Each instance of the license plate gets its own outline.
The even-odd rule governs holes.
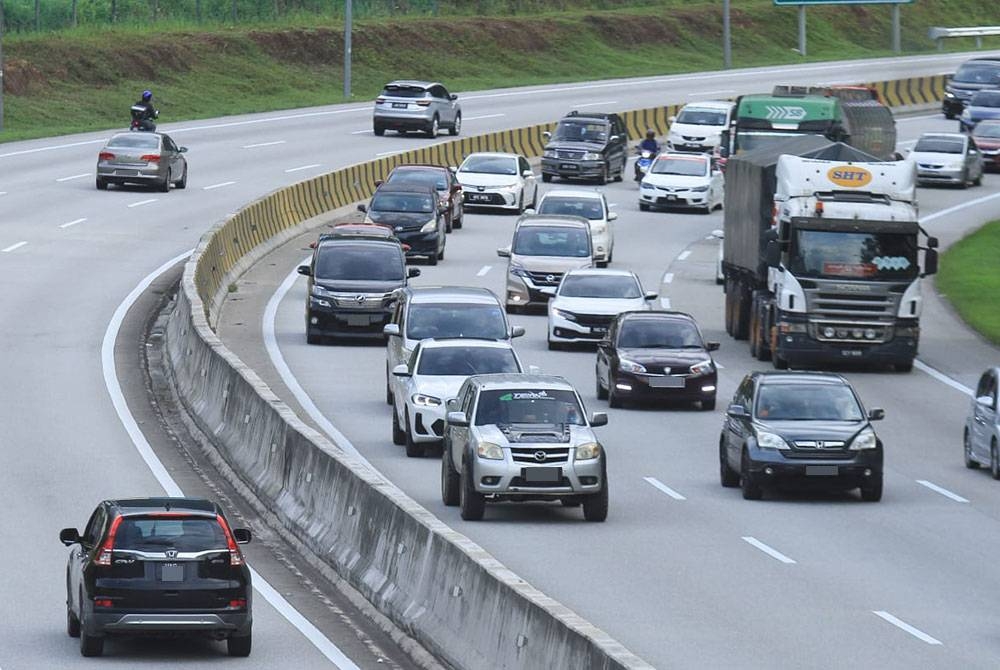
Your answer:
[[[565,170],[578,170],[579,166],[575,164],[567,164],[565,163],[560,165],[560,169]]]
[[[362,327],[368,326],[371,322],[371,316],[362,314],[359,315],[351,314],[347,316],[347,322],[349,326]]]
[[[168,582],[174,582],[183,581],[184,577],[184,566],[180,564],[167,563],[162,565],[160,577],[161,581]]]
[[[605,335],[608,331],[608,327],[591,327],[591,333],[598,335]]]
[[[806,466],[805,471],[806,476],[838,476],[838,466],[832,465],[817,465],[815,466]]]
[[[470,199],[474,202],[490,202],[491,198],[490,194],[471,194]]]
[[[408,103],[401,103],[396,102],[392,103],[392,108],[397,109],[405,109],[408,107]]]
[[[562,475],[560,467],[534,467],[530,468],[522,468],[522,478],[529,483],[551,483],[561,481]]]
[[[844,357],[861,357],[863,353],[861,350],[842,350],[840,354]]]
[[[649,380],[649,385],[654,388],[683,388],[685,385],[685,379],[681,377],[665,376],[663,377],[651,377]]]
[[[138,170],[122,169],[116,169],[114,172],[115,176],[138,176]]]

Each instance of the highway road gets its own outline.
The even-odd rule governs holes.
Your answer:
[[[210,225],[265,192],[326,170],[430,142],[426,138],[370,137],[369,105],[353,104],[160,126],[189,148],[190,179],[187,191],[164,194],[130,188],[99,192],[92,187],[96,153],[107,132],[0,145],[0,254],[2,362],[9,391],[0,411],[6,439],[0,478],[5,510],[0,526],[8,540],[0,548],[4,601],[0,608],[0,668],[74,667],[82,661],[63,629],[63,576],[65,552],[55,539],[61,526],[82,526],[95,503],[105,497],[160,494],[170,481],[152,476],[106,389],[118,374],[127,390],[143,375],[135,360],[115,351],[114,316],[132,290],[164,264],[190,250]],[[682,532],[684,525],[703,526],[694,516],[641,481],[630,485],[626,458],[613,460],[612,476],[638,496],[632,504],[616,493],[613,522],[596,531],[527,516],[516,524],[491,524],[516,529],[510,566],[535,581],[540,549],[527,538],[537,522],[546,535],[560,526],[592,541],[560,577],[578,590],[551,583],[552,594],[587,614],[586,602],[601,602],[602,621],[612,620],[635,633],[621,638],[652,659],[729,628],[705,622],[728,622],[729,607],[705,616],[707,605],[684,608],[700,599],[688,570],[730,569],[747,549],[739,539],[712,560],[685,550],[685,543],[708,540]],[[951,72],[964,55],[936,55],[865,63],[820,64],[463,94],[466,134],[553,120],[573,106],[621,109],[762,90],[778,79],[791,83],[844,82]],[[257,597],[255,658],[260,667],[331,667],[330,637],[364,668],[377,662],[376,654],[337,628],[308,585],[271,557],[268,550],[251,545],[251,561],[321,633],[307,638],[281,611]],[[109,648],[112,658],[88,663],[173,667],[179,659],[195,668],[217,663],[221,647],[205,645],[181,652],[172,645],[122,645]],[[696,489],[687,490],[683,472],[698,482],[695,468],[674,461],[682,445],[665,433],[660,451],[642,457],[645,470],[696,499]],[[202,491],[190,468],[148,422],[137,425],[185,491]],[[665,543],[643,542],[643,550],[608,561],[589,549],[650,533],[650,521],[678,535]],[[491,229],[476,222],[465,237],[454,237],[445,271],[460,273],[463,254],[475,265],[475,253],[495,247],[494,236],[476,243],[476,236]],[[645,580],[608,579],[635,573],[654,549],[679,577],[650,588]],[[925,413],[893,412],[886,428],[951,404],[960,414],[965,399],[922,395]],[[973,494],[987,483],[959,472],[960,479],[937,482],[964,490],[976,504],[957,507],[954,515],[981,509]],[[671,239],[690,241],[712,222],[709,218],[671,228]],[[872,605],[918,621],[922,611],[883,599]],[[773,528],[792,528],[779,517],[799,507],[792,503],[773,515],[752,514]],[[652,597],[678,606],[646,620]],[[553,371],[588,354],[571,353],[545,367]],[[668,264],[681,242],[666,242],[660,260]],[[809,554],[794,545],[781,547],[807,565]],[[780,567],[762,563],[757,574],[773,585],[769,572]],[[538,325],[524,345],[527,356],[538,343]],[[968,595],[989,593],[962,576]],[[946,630],[936,632],[957,649],[960,639]],[[720,360],[737,355],[736,347],[727,346]],[[708,420],[684,412],[683,423]],[[885,637],[874,621],[859,623]],[[915,427],[910,435],[929,436],[926,427]],[[774,619],[764,616],[758,625],[771,629]],[[766,542],[783,540],[754,529]],[[652,651],[642,641],[660,636]],[[142,401],[128,395],[133,413]],[[982,558],[991,547],[975,544]],[[929,498],[930,506],[954,502]],[[458,240],[469,240],[467,256]],[[889,501],[897,489],[890,478]],[[164,122],[176,111],[163,109]],[[936,470],[920,476],[942,478]],[[943,462],[951,451],[940,446]]]

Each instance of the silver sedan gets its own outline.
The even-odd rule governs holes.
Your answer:
[[[178,147],[170,137],[163,133],[141,132],[124,132],[112,136],[99,152],[96,173],[96,185],[99,190],[107,190],[109,184],[122,185],[126,183],[150,185],[162,192],[168,192],[172,183],[179,189],[186,188],[188,172],[187,162],[183,154],[187,151],[187,147]]]

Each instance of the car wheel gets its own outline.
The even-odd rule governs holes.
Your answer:
[[[459,505],[460,501],[460,474],[455,470],[451,455],[451,446],[446,440],[445,443],[441,460],[442,464],[441,473],[441,486],[442,500],[445,505],[453,507]]]
[[[228,655],[234,657],[247,657],[250,655],[252,646],[252,633],[244,636],[230,636],[227,640],[227,647]]]
[[[451,233],[454,227],[454,223],[453,214],[448,216],[446,226],[445,233]]]
[[[384,136],[385,132],[385,128],[381,125],[375,123],[373,127],[373,132],[375,136]]]
[[[458,136],[461,130],[462,120],[461,114],[457,114],[454,122],[449,130],[449,134],[452,136]]]
[[[750,472],[748,459],[745,451],[742,458],[742,463],[740,475],[740,484],[742,493],[742,497],[746,500],[759,500],[763,497],[763,492],[762,488]]]
[[[168,170],[168,175],[164,179],[164,180],[157,184],[157,191],[164,193],[168,193],[170,189],[171,182],[172,182],[170,174]]]
[[[975,180],[973,180],[972,185],[977,187],[982,185],[982,173],[981,171]]]
[[[433,253],[427,257],[427,261],[429,265],[434,266],[438,265],[438,260],[439,258],[437,253]]]
[[[614,248],[613,243],[613,241],[611,247],[609,250],[607,260],[607,264],[609,264],[613,262],[613,252]]]
[[[603,522],[607,519],[609,504],[609,499],[608,484],[605,477],[603,488],[599,493],[587,496],[582,501],[584,519],[589,522]]]
[[[307,325],[306,334],[307,344],[313,345],[317,345],[322,344],[323,338],[321,334],[310,326]]]
[[[914,364],[914,360],[910,359],[903,362],[894,364],[894,368],[896,372],[907,373],[911,372],[913,368]]]
[[[772,351],[772,355],[771,353],[773,367],[778,370],[787,370],[789,367],[789,362],[784,358],[779,355],[776,351]]]
[[[956,116],[953,112],[946,111],[945,110],[944,115],[947,120],[953,120],[957,117]]]
[[[405,450],[407,457],[414,458],[418,458],[424,456],[425,448],[423,444],[415,442],[413,439],[412,430],[407,412],[405,423],[405,430],[404,434],[405,446]]]
[[[444,244],[446,238],[442,234],[442,243],[437,255],[437,260],[444,260],[445,256],[445,242]]]
[[[521,313],[521,307],[517,305],[507,304],[506,303],[505,308],[506,313],[512,315]]]
[[[519,199],[515,212],[519,215],[523,214],[525,210],[524,197],[524,193],[522,189]]]
[[[186,164],[181,178],[175,185],[177,189],[182,190],[186,188],[188,175],[188,168]]]
[[[709,399],[704,399],[700,401],[700,409],[703,411],[714,411],[716,408],[716,398],[717,397],[713,396]]]
[[[606,185],[610,180],[610,167],[606,164],[602,167],[602,172],[598,179],[598,183],[601,185]]]
[[[966,169],[962,175],[961,183],[959,185],[959,189],[967,189],[969,185],[969,179],[968,170]]]
[[[721,485],[726,488],[736,488],[740,483],[740,474],[730,467],[727,460],[724,443],[720,440],[719,450],[720,480]]]
[[[109,184],[107,180],[99,177],[96,180],[96,188],[99,190],[107,190]]]
[[[459,218],[453,220],[452,225],[453,229],[460,229],[463,227],[464,207],[461,211]]]
[[[461,518],[467,521],[477,521],[483,518],[485,511],[486,501],[484,495],[475,491],[474,484],[474,474],[471,470],[471,466],[464,467],[460,475],[460,498],[459,502]]]
[[[639,205],[639,210],[642,211],[650,211],[650,205],[646,204],[647,203],[640,202]]]
[[[68,605],[67,608],[67,633],[70,638],[79,638],[81,634],[81,627],[80,622],[76,615],[72,611]]]
[[[547,336],[547,346],[548,350],[552,351],[561,350],[563,347],[563,343],[551,340]]]
[[[406,443],[406,434],[400,425],[396,408],[393,399],[392,416],[392,440],[394,445],[401,446]]]
[[[550,174],[542,173],[542,179],[543,183],[550,183],[552,180],[552,175]]]
[[[93,636],[86,633],[81,625],[80,640],[80,652],[83,657],[98,657],[103,654],[104,642],[105,638],[100,636]]]
[[[622,400],[615,387],[615,381],[613,377],[609,375],[608,384],[608,400],[610,408],[622,408]]]
[[[969,436],[968,430],[965,430],[963,435],[964,461],[965,467],[969,469],[978,469],[980,466],[978,462],[974,460],[972,453],[971,442]]]
[[[878,502],[881,500],[883,491],[883,475],[880,473],[873,476],[871,482],[860,487],[861,499],[866,502]]]
[[[599,400],[603,400],[607,399],[608,395],[607,390],[602,386],[600,376],[595,368],[596,392],[596,396]]]
[[[432,138],[436,138],[438,134],[439,130],[439,120],[436,114],[432,120],[426,131],[428,137]]]
[[[996,480],[1000,480],[1000,455],[998,452],[996,440],[994,439],[991,445],[991,450],[990,469],[992,478]]]

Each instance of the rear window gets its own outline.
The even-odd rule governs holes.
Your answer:
[[[389,85],[384,88],[382,92],[383,96],[410,98],[422,98],[427,94],[427,90],[421,87],[399,86]]]
[[[411,339],[448,338],[506,339],[508,335],[505,319],[500,305],[458,304],[412,304],[407,315],[407,336]]]
[[[386,244],[373,243],[368,245],[356,244],[332,244],[321,247],[316,264],[315,273],[316,279],[327,280],[356,281],[402,281],[404,277],[404,265],[401,249],[397,246]]]
[[[587,257],[591,255],[589,230],[581,228],[530,226],[519,228],[516,234],[513,246],[513,253],[520,255],[537,256],[570,257]]]
[[[431,187],[439,191],[443,191],[447,189],[447,182],[445,177],[441,172],[430,170],[394,170],[385,183],[395,185],[418,185]]]
[[[109,146],[132,148],[155,149],[159,147],[159,137],[143,133],[131,133],[114,136],[108,143]]]
[[[227,549],[228,545],[225,534],[217,520],[213,518],[197,517],[124,517],[116,530],[114,549],[119,550],[130,550],[150,552],[163,552],[171,549],[183,552],[191,552],[218,549]]]
[[[602,201],[597,198],[582,198],[551,195],[543,198],[538,210],[538,214],[559,215],[571,215],[580,216],[592,220],[600,220],[604,218],[604,210]]]
[[[503,348],[471,347],[426,348],[421,355],[417,373],[423,375],[454,376],[468,376],[480,374],[509,373],[516,373],[520,371],[512,350]]]

